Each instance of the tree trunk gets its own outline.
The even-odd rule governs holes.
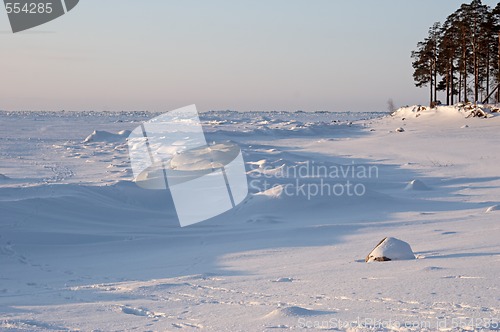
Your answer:
[[[454,103],[454,71],[453,58],[451,61],[450,74],[450,78],[451,96],[451,105],[455,104]]]
[[[435,60],[434,71],[434,102],[438,101],[437,100],[437,82],[438,84],[437,79],[437,63]]]
[[[438,83],[437,79],[438,63],[438,56],[437,41],[435,41],[434,48],[433,53],[434,51],[433,57],[434,83],[434,92],[433,101],[436,102],[437,100],[437,87]]]
[[[448,68],[446,76],[446,104],[449,105],[450,103],[450,81],[449,83],[450,75],[450,71]]]
[[[433,91],[433,72],[432,67],[431,65],[430,74],[430,98],[429,107],[432,107]]]
[[[497,62],[498,60],[497,80],[497,85],[500,85],[500,30],[498,33],[498,57]],[[497,103],[500,103],[500,89],[497,89],[497,97],[496,99]]]
[[[478,104],[477,103],[479,98],[479,68],[478,61],[477,50],[474,50],[473,53],[474,53],[473,57],[474,75],[474,103]]]
[[[465,104],[468,100],[467,95],[467,39],[465,32],[462,32],[462,56],[463,66],[462,70],[463,90],[463,101]]]
[[[489,83],[490,77],[490,57],[489,44],[488,46],[486,58],[486,94],[487,98],[486,99],[486,103],[489,103],[490,85],[490,81]]]
[[[459,67],[458,70],[459,68],[459,80],[458,84],[459,82],[458,93],[458,102],[462,102],[462,69],[461,71]]]
[[[466,103],[468,101],[467,94],[467,64],[466,53],[464,49],[463,60],[463,72],[462,76],[463,80],[463,101]]]
[[[446,105],[449,105],[450,103],[450,75],[451,69],[449,61],[448,64],[448,68],[446,68]]]

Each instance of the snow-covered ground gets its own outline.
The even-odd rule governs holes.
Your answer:
[[[133,183],[126,138],[130,130],[158,114],[134,112],[112,113],[18,113],[0,112],[0,331],[272,331],[305,329],[368,331],[447,331],[500,330],[500,143],[500,115],[485,119],[466,118],[467,112],[451,107],[420,111],[411,106],[388,116],[367,113],[209,112],[201,115],[208,142],[234,141],[240,145],[246,162],[250,193],[246,200],[234,209],[205,222],[180,229],[170,197],[166,191],[142,189]],[[386,236],[409,242],[417,260],[364,263],[365,256]]]

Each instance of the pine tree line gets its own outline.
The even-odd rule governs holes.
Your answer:
[[[493,9],[486,5],[482,4],[481,0],[474,0],[469,4],[463,4],[459,9],[449,16],[443,24],[436,22],[429,30],[428,37],[417,44],[417,48],[411,55],[414,70],[413,77],[417,87],[429,86],[429,94],[431,107],[437,102],[437,91],[445,91],[447,104],[472,101],[476,103],[493,101],[500,102],[500,47],[500,2]]]

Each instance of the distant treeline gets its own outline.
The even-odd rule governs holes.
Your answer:
[[[458,102],[500,102],[500,91],[498,87],[500,83],[500,2],[493,8],[483,4],[480,0],[474,0],[469,4],[462,4],[460,8],[450,15],[443,24],[436,22],[429,30],[428,37],[417,44],[417,49],[410,54],[413,60],[412,65],[414,69],[413,77],[417,87],[429,86],[430,100],[431,106],[437,102],[437,91],[444,91],[446,95],[446,104],[452,104]]]

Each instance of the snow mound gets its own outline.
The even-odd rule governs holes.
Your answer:
[[[137,316],[147,317],[152,318],[165,317],[167,316],[163,313],[159,313],[151,311],[145,308],[138,308],[125,306],[121,306],[121,311],[125,314],[127,314]]]
[[[118,132],[117,134],[105,131],[94,130],[93,133],[88,136],[87,137],[84,141],[84,143],[97,142],[112,142],[123,141],[130,135],[131,131],[127,130],[123,130]]]
[[[486,213],[492,212],[500,210],[500,206],[499,205],[495,205],[493,206],[492,206],[488,208],[487,207]]]
[[[473,107],[470,105],[457,104],[450,106],[438,106],[431,108],[425,106],[417,105],[404,107],[400,108],[390,115],[395,118],[400,118],[404,120],[414,118],[433,118],[437,117],[444,118],[451,118],[455,117],[463,119],[464,118],[476,117],[478,110],[483,110],[484,114],[490,115],[488,110],[479,105],[477,107]]]
[[[425,184],[421,181],[417,179],[415,179],[410,182],[407,185],[405,189],[406,190],[425,191],[430,190],[430,188]]]
[[[395,132],[400,132],[398,133],[405,132],[404,128],[400,127],[398,128],[397,129],[396,127]]]
[[[193,149],[174,155],[168,164],[169,168],[181,171],[189,171],[210,170],[210,169],[223,167],[232,162],[238,155],[240,151],[239,147],[235,144],[228,142],[224,143],[220,143],[209,146],[205,146]]]
[[[289,307],[285,307],[279,308],[266,315],[265,318],[282,317],[287,317],[308,316],[316,316],[320,315],[329,314],[333,312],[322,311],[309,309],[298,306],[291,306]]]
[[[267,164],[267,160],[265,159],[260,160],[255,162],[247,162],[248,165],[251,165],[258,166],[258,168],[262,168]]]
[[[256,193],[255,196],[258,196],[272,198],[276,199],[282,197],[284,193],[284,186],[282,185],[276,185],[272,187],[271,188],[261,192]]]
[[[405,242],[395,238],[390,237],[386,237],[369,253],[364,262],[384,261],[399,260],[411,260],[416,258],[409,244]]]
[[[391,114],[392,117],[401,118],[404,120],[407,118],[416,117],[418,117],[425,112],[428,111],[428,107],[417,105],[413,105],[415,106],[410,106],[402,107],[398,109]]]
[[[286,166],[287,165],[283,164],[281,166],[274,168],[267,168],[269,169],[264,168],[260,168],[256,171],[259,173],[263,175],[270,176],[274,176],[282,173]]]

